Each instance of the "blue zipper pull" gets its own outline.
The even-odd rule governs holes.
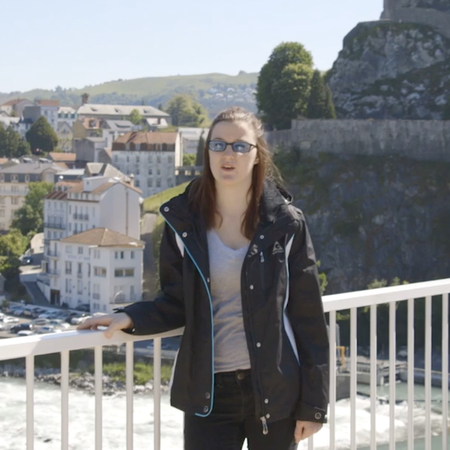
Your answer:
[[[262,264],[265,260],[264,257],[262,250],[260,253],[260,260]]]

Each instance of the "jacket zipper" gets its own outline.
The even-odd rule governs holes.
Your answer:
[[[200,268],[181,238],[175,229],[167,218],[161,213],[162,207],[161,205],[160,212],[166,222],[170,227],[175,234],[182,240],[184,247],[185,251],[189,256],[193,262],[199,273],[201,277],[205,287],[208,297],[210,304],[211,330],[211,347],[212,377],[210,393],[210,405],[209,409],[206,414],[202,414],[196,413],[197,416],[202,417],[206,417],[210,415],[213,409],[214,389],[214,330],[213,310],[212,305],[212,299],[208,284]]]
[[[267,422],[265,417],[263,415],[260,419],[262,423],[263,431],[263,435],[267,435],[269,431],[268,430]]]

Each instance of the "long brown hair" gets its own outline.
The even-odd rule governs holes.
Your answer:
[[[203,151],[203,159],[204,163],[202,175],[195,182],[192,187],[190,198],[190,206],[205,219],[207,229],[213,228],[215,223],[215,214],[218,213],[216,207],[216,193],[215,180],[210,168],[210,162],[208,146],[214,128],[218,123],[226,121],[231,122],[242,122],[248,124],[254,132],[257,140],[256,142],[258,163],[254,165],[252,176],[252,181],[249,192],[251,194],[249,204],[243,220],[241,231],[248,239],[252,239],[259,221],[259,207],[264,185],[265,178],[269,178],[279,181],[279,174],[273,163],[264,134],[263,126],[260,120],[252,113],[241,107],[232,107],[220,112],[213,121],[208,134]]]

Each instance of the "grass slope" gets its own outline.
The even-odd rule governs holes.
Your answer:
[[[174,197],[184,192],[188,184],[188,182],[181,184],[163,191],[159,193],[149,197],[144,200],[144,206],[143,208],[145,213],[159,213],[159,209],[161,205],[169,200]]]

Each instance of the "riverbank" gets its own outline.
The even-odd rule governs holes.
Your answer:
[[[73,388],[85,391],[94,395],[95,389],[95,378],[93,373],[87,372],[80,373],[78,372],[69,372],[69,386]],[[126,383],[118,377],[105,374],[102,377],[102,389],[104,395],[114,395],[126,391]],[[61,383],[61,374],[59,369],[53,368],[35,368],[35,381],[42,382],[59,386]],[[25,378],[26,374],[25,368],[11,364],[2,364],[0,367],[0,378]],[[149,377],[146,382],[142,378],[137,380],[135,375],[133,390],[135,394],[148,393],[153,391],[154,386],[153,381],[153,377]],[[168,392],[169,388],[169,381],[170,377],[164,376],[161,382],[161,388],[162,392]]]

